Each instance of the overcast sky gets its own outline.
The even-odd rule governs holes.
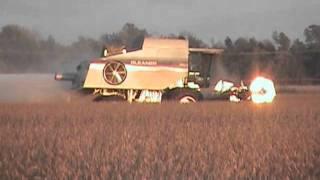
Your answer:
[[[249,37],[253,36],[259,39],[270,38],[273,31],[277,30],[285,32],[291,37],[303,37],[303,31],[309,24],[320,24],[320,0],[0,0],[0,27],[9,24],[17,24],[22,25],[39,32],[45,37],[51,34],[60,42],[67,44],[77,39],[79,35],[98,38],[105,33],[118,31],[127,22],[131,22],[142,28],[146,28],[151,33],[159,34],[178,33],[182,31],[188,31],[193,33],[202,39],[208,42],[212,37],[216,40],[224,40],[227,35],[236,38],[240,36]]]

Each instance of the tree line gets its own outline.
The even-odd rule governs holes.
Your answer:
[[[177,34],[162,35],[161,37],[174,38],[184,38],[189,40],[190,47],[217,48],[222,48],[226,49],[221,58],[222,67],[229,73],[242,79],[248,78],[255,73],[264,73],[269,74],[278,79],[292,79],[296,80],[310,78],[320,78],[320,25],[311,25],[304,29],[304,39],[291,39],[283,32],[273,32],[270,39],[262,40],[258,40],[254,37],[250,38],[240,37],[236,39],[226,37],[223,43],[217,43],[213,41],[209,44],[205,42],[192,33],[184,32]],[[153,36],[144,29],[130,23],[126,23],[118,32],[103,34],[100,39],[94,39],[80,36],[78,40],[69,45],[63,45],[55,40],[52,36],[45,38],[41,37],[38,33],[18,25],[8,25],[3,27],[0,33],[0,73],[47,72],[53,72],[61,69],[65,66],[72,64],[76,65],[78,62],[99,56],[104,45],[113,46],[120,46],[125,45],[128,51],[141,48],[144,37]]]

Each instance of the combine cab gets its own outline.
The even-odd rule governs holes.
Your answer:
[[[73,82],[74,87],[78,87],[91,90],[100,99],[107,97],[116,97],[121,98],[130,102],[149,102],[156,103],[165,100],[175,100],[184,103],[196,102],[203,99],[203,94],[201,89],[209,87],[212,62],[215,57],[224,51],[221,49],[211,49],[189,48],[188,40],[176,39],[167,39],[145,38],[142,49],[136,51],[126,52],[125,48],[115,53],[109,52],[106,48],[102,54],[101,58],[95,59],[89,62],[80,64],[77,69],[77,73],[56,74],[56,80],[69,80]]]

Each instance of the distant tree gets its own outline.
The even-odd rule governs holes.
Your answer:
[[[43,44],[44,44],[46,49],[53,50],[56,48],[57,44],[55,40],[52,35],[49,35],[46,41],[43,42]]]
[[[242,38],[238,38],[234,43],[234,49],[239,52],[251,52],[253,49],[252,44],[247,40],[249,39],[244,38],[240,37]]]
[[[80,36],[77,41],[72,44],[72,47],[78,49],[80,51],[85,51],[100,52],[101,47],[101,43],[91,38],[87,38],[82,36]]]
[[[258,47],[258,41],[253,37],[251,38],[249,38],[249,42],[251,49],[255,51]]]
[[[34,67],[38,67],[39,64],[41,64],[40,43],[40,38],[36,33],[17,25],[8,25],[3,27],[0,33],[0,48],[2,51],[2,55],[7,58],[0,60],[5,61],[9,69],[19,69],[24,71],[28,71]]]
[[[135,25],[131,23],[126,23],[118,33],[106,34],[102,36],[102,42],[107,45],[117,46],[121,46],[125,45],[128,50],[132,50],[141,48],[145,37],[148,36],[148,32],[144,29],[141,29],[139,28]]]
[[[224,42],[226,48],[229,49],[233,49],[233,43],[230,37],[228,36],[227,36]]]
[[[304,30],[304,33],[306,40],[307,45],[311,46],[315,46],[319,48],[320,46],[320,25],[310,25],[309,27]]]
[[[189,32],[181,32],[179,35],[179,37],[183,37],[189,41],[189,47],[196,48],[205,48],[210,47],[207,44],[193,34]]]
[[[142,44],[145,37],[149,35],[145,29],[141,29],[135,26],[134,24],[130,23],[126,23],[123,27],[119,34],[120,37],[128,47],[129,48],[133,49],[142,47]]]
[[[307,48],[304,61],[305,66],[308,71],[307,72],[308,76],[320,78],[320,25],[310,25],[310,26],[306,28],[304,32],[306,44],[306,48]]]
[[[290,78],[301,79],[305,77],[306,75],[306,71],[304,62],[306,61],[306,57],[305,53],[307,50],[306,45],[301,40],[297,39],[296,38],[293,42],[291,47],[290,50],[292,57],[291,55],[290,70]]]
[[[110,34],[106,34],[101,37],[103,38],[101,38],[103,43],[107,45],[122,46],[123,44],[122,40],[118,33],[112,33]]]
[[[226,47],[224,42],[219,41],[215,41],[215,39],[214,38],[210,38],[210,48],[225,49],[226,51]]]
[[[307,49],[306,45],[299,39],[295,39],[297,40],[294,40],[290,49],[290,51],[297,54],[298,53],[302,53],[306,51]]]
[[[0,32],[0,72],[51,72],[61,68],[61,64],[67,64],[74,60],[76,65],[80,61],[86,60],[99,55],[104,44],[111,45],[117,47],[125,45],[129,51],[141,48],[144,38],[151,35],[146,30],[138,27],[134,24],[130,23],[126,23],[118,32],[104,34],[99,40],[80,36],[79,39],[70,45],[62,45],[55,41],[54,37],[50,35],[48,38],[44,39],[37,33],[21,26],[15,25],[7,25],[2,28]],[[240,79],[245,79],[255,72],[260,71],[268,72],[278,78],[298,79],[303,77],[314,78],[320,78],[320,25],[310,25],[304,31],[305,39],[304,41],[297,39],[291,42],[290,38],[284,33],[275,31],[272,35],[272,39],[260,41],[254,38],[248,38],[240,37],[234,40],[227,36],[223,43],[216,43],[212,38],[210,47],[217,48],[226,48],[221,63],[229,74]],[[168,38],[181,38],[189,40],[190,47],[209,47],[209,45],[193,34],[188,32],[184,32],[179,34],[172,34],[160,36]]]
[[[21,50],[29,50],[39,48],[39,42],[40,38],[36,33],[17,25],[8,25],[3,27],[1,32],[0,35],[0,46],[2,49]]]
[[[259,41],[258,46],[259,48],[266,51],[267,52],[275,52],[276,50],[276,49],[273,43],[269,40],[264,40],[260,42]]]
[[[278,46],[278,50],[284,51],[288,51],[290,47],[290,44],[291,42],[289,38],[286,34],[282,32],[278,33],[279,32],[275,31],[272,36],[274,41],[275,41]]]

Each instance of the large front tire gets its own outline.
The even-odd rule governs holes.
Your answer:
[[[203,99],[201,93],[195,90],[189,89],[183,88],[185,89],[178,89],[172,90],[169,94],[169,100],[173,100],[178,102],[182,104],[196,103],[197,102]]]

